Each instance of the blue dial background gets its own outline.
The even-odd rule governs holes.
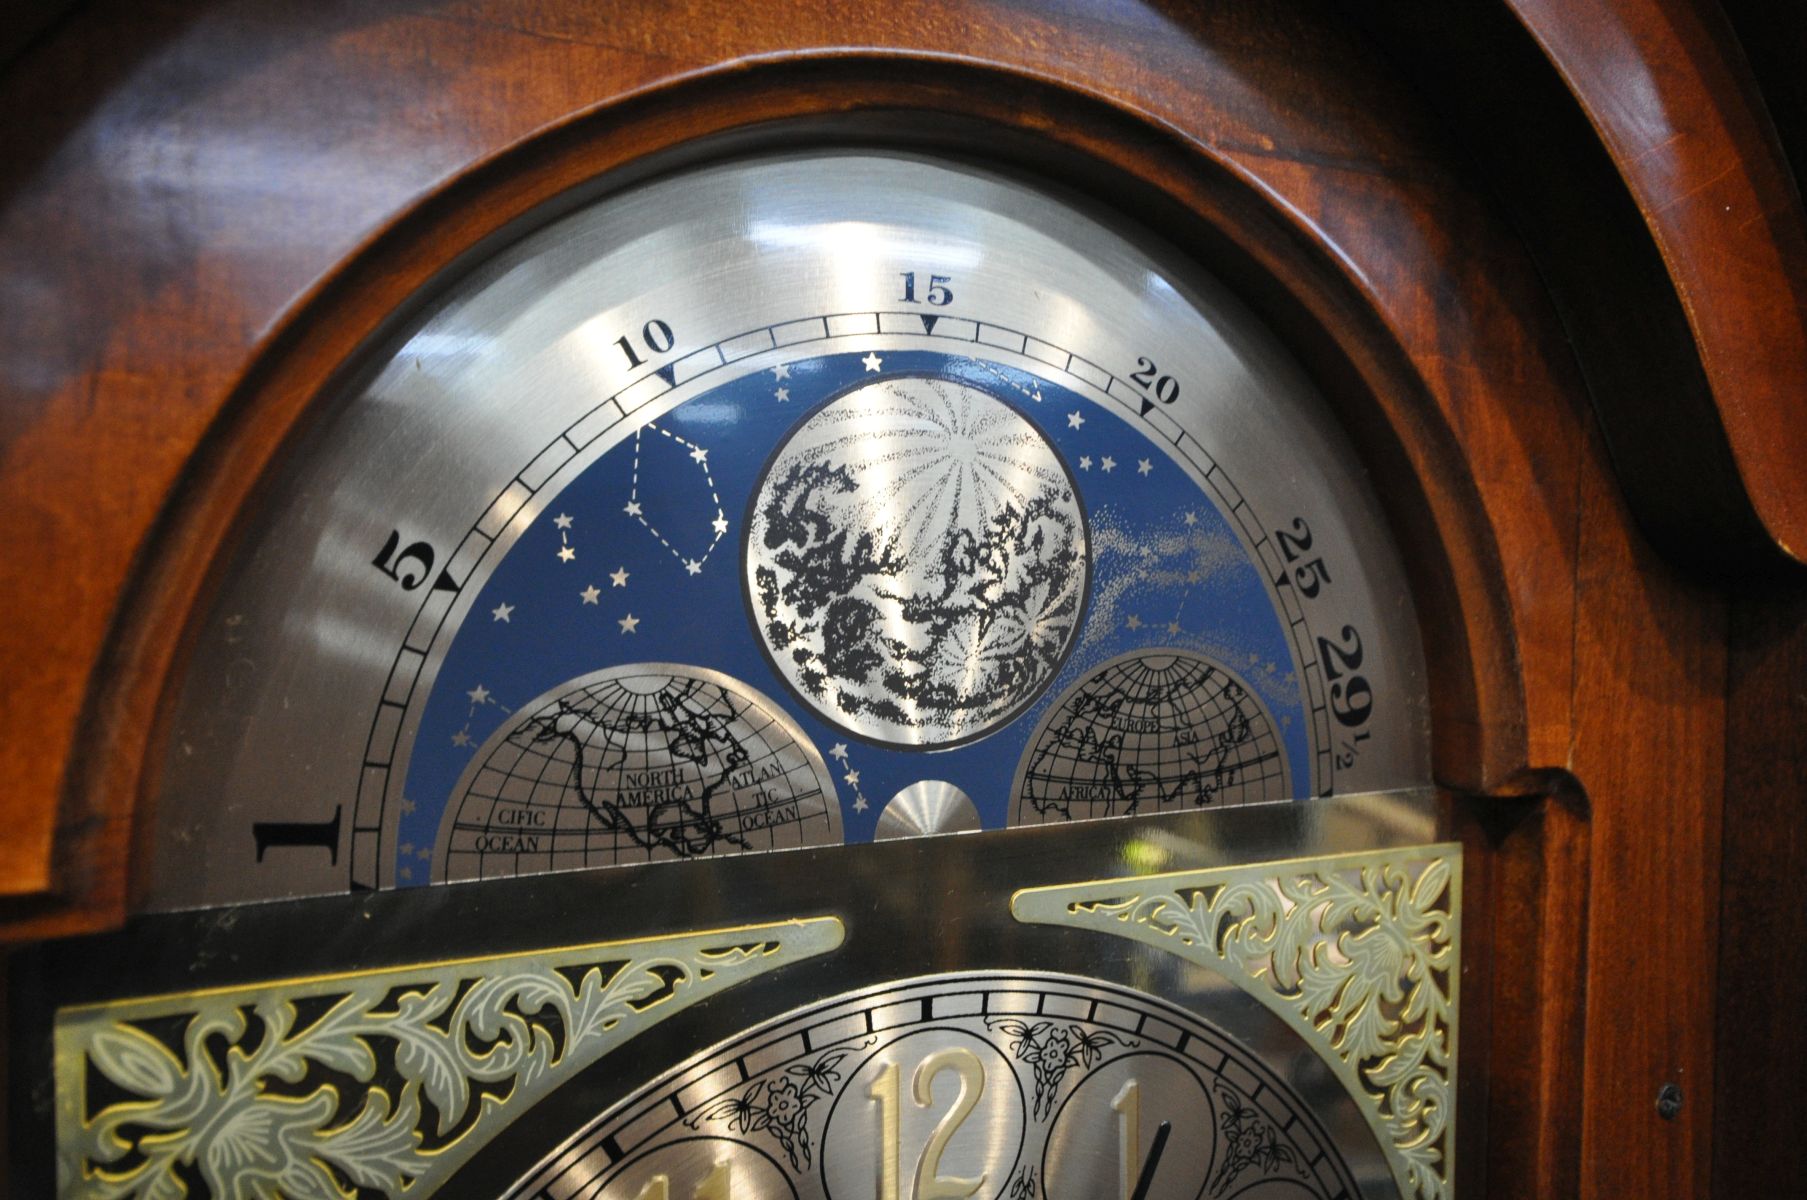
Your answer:
[[[619,663],[669,662],[714,668],[747,683],[781,706],[815,743],[835,778],[847,840],[871,841],[879,812],[897,791],[924,778],[951,781],[972,797],[987,829],[1005,825],[1015,769],[1036,723],[1059,695],[1105,660],[1136,649],[1187,648],[1224,663],[1255,690],[1276,721],[1296,795],[1306,794],[1311,778],[1304,706],[1285,626],[1267,582],[1209,493],[1126,416],[1037,376],[1000,364],[927,351],[809,357],[725,383],[669,412],[607,452],[555,495],[491,573],[448,650],[422,716],[411,757],[397,847],[397,881],[424,884],[444,808],[472,755],[517,706],[574,677]],[[741,549],[747,502],[775,448],[818,404],[850,386],[890,375],[947,376],[984,390],[1016,408],[1051,441],[1076,480],[1089,519],[1093,576],[1088,610],[1073,651],[1049,688],[1018,719],[978,740],[947,750],[897,750],[866,743],[824,721],[793,695],[767,662],[743,601]],[[626,510],[632,498],[664,542]],[[728,526],[717,539],[717,507]]]

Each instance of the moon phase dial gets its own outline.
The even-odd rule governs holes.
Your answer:
[[[957,830],[1422,787],[1429,777],[1423,661],[1398,559],[1356,456],[1301,370],[1231,294],[1142,232],[1118,230],[1027,184],[966,167],[876,151],[741,158],[645,183],[553,218],[456,281],[309,426],[235,545],[171,718],[147,903],[167,908],[870,839],[921,830]]]

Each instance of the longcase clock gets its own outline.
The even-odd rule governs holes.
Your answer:
[[[1740,1017],[1802,992],[1765,922],[1799,920],[1788,890],[1755,888],[1801,834],[1783,801],[1801,741],[1774,713],[1801,676],[1801,313],[1806,226],[1761,84],[1738,50],[1758,17],[1626,2],[1589,18],[1510,3],[1447,19],[1389,4],[1357,16],[1275,5],[1060,7],[943,3],[702,9],[396,4],[305,15],[256,2],[49,14],[0,79],[20,127],[4,200],[6,443],[7,737],[10,1150],[22,1188],[66,1197],[1160,1198],[1694,1194],[1783,1178],[1798,1148],[1735,1149],[1776,1084]],[[1622,46],[1714,128],[1641,126],[1592,46]]]

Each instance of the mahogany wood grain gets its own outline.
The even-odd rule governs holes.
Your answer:
[[[1591,813],[1585,1008],[1588,1035],[1582,1076],[1583,1104],[1580,1196],[1706,1195],[1711,1169],[1714,966],[1719,907],[1720,826],[1724,793],[1725,615],[1723,597],[1661,560],[1632,526],[1622,497],[1599,472],[1589,472],[1583,497],[1581,570],[1576,623],[1576,718],[1568,768],[1587,790]],[[1665,1122],[1656,1111],[1657,1090],[1667,1082],[1681,1087],[1687,1099],[1679,1117]]]
[[[1732,29],[1717,5],[1685,0],[1612,0],[1582,5],[1559,0],[1509,0],[1510,6],[1556,66],[1608,152],[1649,228],[1682,305],[1725,432],[1754,510],[1778,546],[1798,562],[1807,559],[1807,356],[1807,233],[1800,196]]]
[[[1807,1179],[1807,1145],[1800,1119],[1802,1067],[1807,1058],[1807,784],[1807,590],[1769,589],[1741,593],[1732,604],[1727,725],[1727,772],[1717,977],[1717,1056],[1713,1092],[1716,1147],[1712,1195],[1733,1197],[1777,1193],[1776,1181]]]

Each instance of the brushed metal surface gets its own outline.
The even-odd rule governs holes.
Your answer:
[[[1191,1011],[1138,991],[1061,974],[973,972],[908,980],[815,1004],[757,1027],[670,1070],[592,1121],[517,1183],[507,1196],[597,1200],[727,1196],[752,1200],[865,1200],[870,1197],[968,1197],[983,1200],[1130,1200],[1151,1157],[1149,1200],[1183,1200],[1245,1194],[1280,1197],[1395,1197],[1378,1145],[1354,1123],[1350,1096],[1299,1059],[1276,1071],[1208,1019],[1213,1010],[1238,1007],[1238,997],[1199,988]]]
[[[729,994],[691,1006],[616,1047],[528,1108],[518,1106],[457,1171],[456,1195],[500,1195],[536,1163],[552,1163],[599,1116],[711,1047],[793,1012],[951,972],[1016,978],[1049,973],[1083,989],[1127,990],[1208,1023],[1260,1060],[1325,1124],[1328,1142],[1347,1159],[1363,1194],[1392,1195],[1385,1155],[1368,1154],[1375,1135],[1337,1077],[1334,1058],[1306,1041],[1235,976],[1117,933],[1023,922],[1012,906],[1026,891],[1148,878],[1153,887],[1173,872],[1307,869],[1321,855],[1371,856],[1376,870],[1449,833],[1431,795],[1396,792],[1001,831],[497,879],[475,885],[386,891],[141,916],[120,932],[44,945],[15,962],[14,1016],[20,1029],[48,1029],[57,1011],[116,1012],[168,1033],[167,1019],[203,1005],[236,1022],[240,995],[265,998],[256,1020],[281,1026],[320,1010],[309,997],[355,991],[358,977],[418,980],[430,963],[436,1003],[456,1003],[487,959],[566,965],[570,948],[720,929],[833,918],[846,932],[837,948],[738,984]],[[54,1105],[50,1041],[17,1039],[14,1108],[20,1124],[13,1182],[29,1194],[53,1194]],[[1090,1180],[1100,1137],[1074,1127],[1067,1164]],[[402,1084],[385,1073],[380,1080],[315,1079],[360,1092]],[[369,997],[390,1015],[389,982],[372,982]],[[121,1091],[100,1102],[151,1110]],[[203,1142],[220,1131],[196,1126],[189,1134]],[[550,1014],[525,1004],[526,1017],[544,1023]],[[438,1117],[422,1110],[422,1129],[438,1129]],[[339,1124],[323,1109],[314,1115],[323,1128]],[[413,1020],[440,1021],[433,1013],[409,1009]],[[332,1028],[306,1026],[331,1041]],[[1033,1081],[1026,1104],[1034,1122]]]

